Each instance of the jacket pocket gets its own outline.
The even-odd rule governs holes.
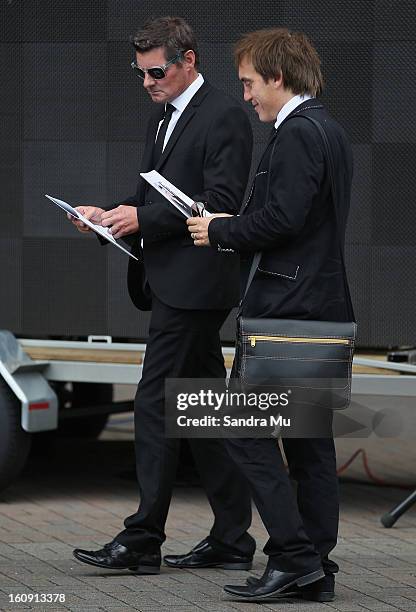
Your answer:
[[[297,279],[300,267],[298,264],[285,260],[277,259],[275,255],[273,256],[264,252],[259,264],[258,270],[261,274],[268,275],[272,277],[279,277],[295,282]]]

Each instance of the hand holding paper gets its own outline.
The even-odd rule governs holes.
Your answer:
[[[210,246],[208,230],[210,222],[215,218],[226,217],[232,217],[232,215],[225,213],[218,213],[214,214],[207,218],[199,218],[201,217],[189,218],[187,221],[188,229],[194,242],[194,246]]]
[[[149,172],[140,174],[150,185],[160,193],[187,218],[194,216],[208,217],[211,215],[200,202],[195,202],[155,170]]]
[[[139,226],[136,207],[131,205],[119,205],[119,206],[109,211],[103,211],[101,218],[101,222],[102,226],[111,228],[111,233],[114,238],[117,239],[127,235],[133,234],[139,232]]]
[[[90,206],[79,206],[74,208],[75,211],[90,221],[94,224],[102,225],[101,218],[104,210],[98,207]],[[75,218],[72,214],[68,212],[67,215],[68,219],[76,226],[79,231],[84,232],[89,232],[93,230],[79,218]]]
[[[100,214],[101,209],[97,207],[79,207],[76,209],[64,201],[45,194],[46,197],[55,204],[62,209],[68,214],[75,219],[75,223],[79,230],[82,225],[84,225],[110,242],[136,260],[138,259],[126,249],[116,242],[108,227],[103,227],[97,223],[95,223],[81,213],[80,208],[91,209],[95,209],[95,214],[98,216],[91,215],[91,210],[87,210],[88,216],[91,216],[91,219],[101,219]],[[82,229],[81,229],[81,231],[87,231]]]

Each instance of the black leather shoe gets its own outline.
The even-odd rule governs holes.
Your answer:
[[[290,587],[287,591],[282,592],[281,596],[299,598],[310,601],[316,601],[321,603],[334,601],[335,597],[335,580],[333,574],[330,575],[326,575],[321,579],[309,585],[302,587]],[[246,581],[247,584],[255,585],[259,583],[261,579],[251,576]]]
[[[330,602],[335,600],[335,580],[334,575],[326,575],[320,580],[299,589],[302,598],[305,600],[321,602]]]
[[[226,552],[219,552],[213,548],[207,539],[205,539],[197,545],[188,553],[184,555],[168,555],[164,556],[164,563],[170,567],[180,568],[218,568],[230,570],[249,570],[252,566],[252,557]]]
[[[228,593],[246,599],[264,599],[276,597],[287,597],[289,592],[293,591],[294,587],[300,587],[308,585],[317,581],[324,577],[324,573],[322,569],[306,572],[283,572],[279,570],[271,568],[266,568],[262,578],[255,582],[252,581],[244,586],[236,585],[225,585],[224,590]]]
[[[160,553],[147,554],[132,551],[115,541],[112,541],[101,549],[96,551],[89,551],[81,549],[75,549],[73,552],[74,557],[81,562],[106,569],[129,570],[137,574],[160,574],[160,561],[161,563]]]

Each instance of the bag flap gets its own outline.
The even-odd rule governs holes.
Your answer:
[[[288,319],[252,318],[240,317],[239,326],[240,333],[245,337],[250,336],[263,335],[278,336],[314,338],[334,338],[355,340],[357,326],[355,322],[312,321],[308,320]]]

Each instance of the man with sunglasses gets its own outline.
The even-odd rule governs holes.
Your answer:
[[[235,254],[196,248],[188,233],[185,218],[159,194],[140,178],[136,194],[108,211],[94,207],[78,207],[82,214],[110,229],[115,238],[128,237],[137,253],[142,239],[144,263],[152,300],[152,314],[142,376],[135,399],[135,433],[137,470],[140,492],[140,505],[137,512],[125,520],[125,528],[113,541],[97,551],[75,550],[74,555],[79,561],[109,569],[127,569],[140,573],[159,573],[160,548],[165,539],[164,528],[171,497],[178,456],[179,440],[164,438],[164,386],[166,378],[226,378],[219,331],[231,308],[239,301],[239,260]],[[146,91],[157,105],[148,125],[145,148],[140,171],[156,170],[196,201],[204,202],[209,211],[236,214],[243,198],[251,162],[252,134],[249,120],[239,103],[207,83],[198,71],[199,55],[195,37],[189,25],[180,18],[165,17],[149,21],[133,39],[136,57],[132,65]],[[251,520],[251,502],[247,484],[228,456],[222,441],[213,439],[190,440],[192,451],[215,518],[210,534],[186,555],[165,556],[165,562],[172,567],[219,567],[227,569],[250,569],[256,542],[247,532]],[[135,283],[134,274],[129,274],[129,283]],[[76,220],[77,229],[86,229]],[[139,289],[130,286],[130,294]]]

